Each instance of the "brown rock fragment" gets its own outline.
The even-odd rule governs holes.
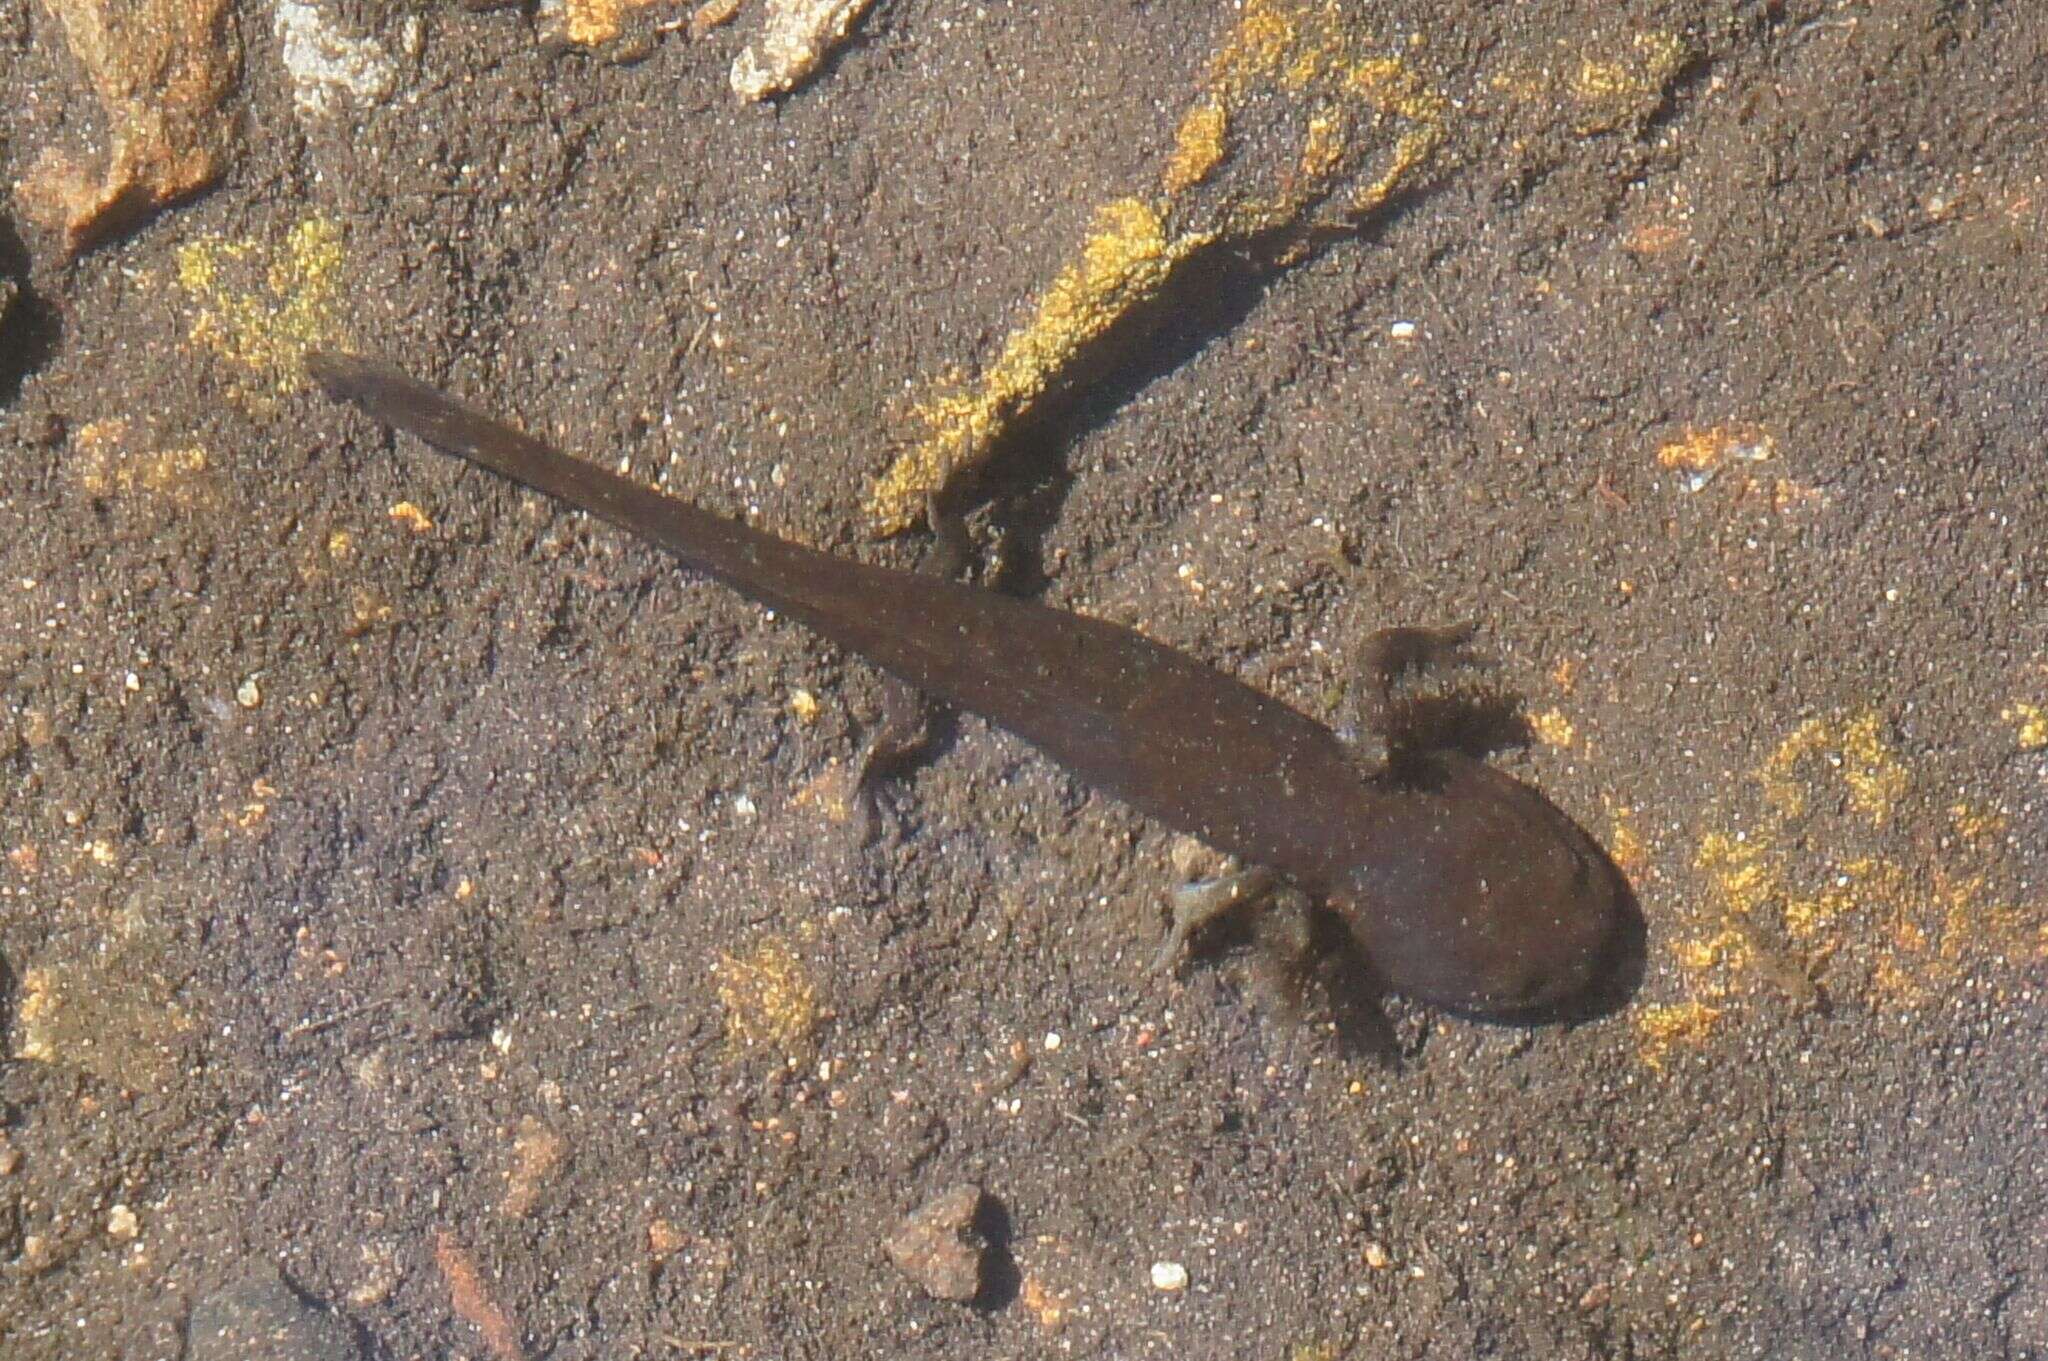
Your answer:
[[[518,1325],[497,1301],[470,1254],[452,1234],[445,1230],[437,1230],[433,1237],[435,1261],[447,1284],[454,1313],[478,1331],[491,1355],[498,1361],[524,1361],[525,1354]]]
[[[964,1183],[947,1189],[905,1218],[883,1242],[884,1252],[901,1271],[934,1298],[966,1302],[980,1294],[986,1246],[972,1229],[984,1197],[980,1186]]]
[[[102,165],[78,151],[47,148],[16,187],[16,198],[26,217],[61,232],[65,254],[74,255],[110,234],[135,225],[150,212],[210,185],[224,167],[232,120],[221,105],[240,74],[240,48],[231,26],[229,0],[42,0],[61,26],[104,111],[108,149]]]

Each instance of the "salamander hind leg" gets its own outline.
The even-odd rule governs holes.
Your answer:
[[[1398,1062],[1397,1044],[1378,1002],[1380,990],[1346,931],[1304,893],[1261,866],[1182,886],[1170,895],[1174,908],[1173,926],[1155,967],[1169,969],[1192,935],[1210,923],[1242,911],[1251,949],[1248,993],[1271,1036],[1299,1034],[1326,1022],[1344,1055],[1389,1064]]]
[[[882,676],[882,713],[876,729],[870,734],[853,760],[853,788],[861,822],[862,840],[873,837],[878,819],[877,786],[913,760],[924,748],[930,736],[930,712],[920,692],[892,676]]]
[[[1216,920],[1265,898],[1272,892],[1277,877],[1266,867],[1237,868],[1233,859],[1224,873],[1215,877],[1183,884],[1169,891],[1172,925],[1153,966],[1155,972],[1168,972],[1174,965],[1195,933]]]

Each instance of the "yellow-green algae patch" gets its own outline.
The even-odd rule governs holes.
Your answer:
[[[1087,239],[1032,306],[1029,320],[1008,335],[997,358],[970,382],[944,381],[911,412],[923,432],[871,488],[866,508],[879,533],[898,533],[919,521],[928,498],[987,460],[1004,431],[1073,373],[1077,359],[1094,341],[1161,293],[1181,265],[1211,247],[1239,248],[1283,266],[1300,258],[1317,232],[1349,228],[1417,181],[1443,143],[1450,104],[1400,57],[1381,50],[1353,7],[1326,0],[1250,0],[1210,62],[1154,186],[1099,207]]]
[[[1675,1049],[1702,1046],[1723,1016],[1738,1008],[1758,983],[1801,1004],[1853,990],[1872,1008],[1914,1010],[1938,999],[1974,975],[2048,963],[2048,903],[2028,893],[2005,852],[2005,816],[1995,805],[1952,803],[1942,826],[1913,826],[1902,814],[1928,779],[1893,745],[1880,714],[1862,709],[1823,715],[1798,724],[1751,773],[1763,803],[1759,817],[1725,819],[1719,810],[1697,841],[1691,867],[1708,891],[1665,932],[1683,996],[1677,1002],[1640,1006],[1633,1015],[1642,1059],[1660,1069]],[[1908,858],[1896,852],[1901,839],[1920,849]]]
[[[716,988],[730,1043],[738,1050],[769,1050],[791,1058],[808,1049],[818,1020],[817,987],[805,965],[786,941],[773,935],[760,940],[743,955],[722,954],[716,967]]]
[[[338,304],[345,257],[341,227],[331,220],[314,215],[296,223],[279,243],[204,235],[177,248],[176,281],[192,305],[191,342],[213,352],[243,376],[239,393],[265,399],[296,392],[305,382],[304,357],[308,351],[339,339]]]

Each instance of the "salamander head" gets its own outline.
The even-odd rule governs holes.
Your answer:
[[[1641,918],[1620,872],[1586,833],[1534,789],[1478,761],[1446,755],[1432,759],[1427,787],[1392,795],[1345,885],[1329,899],[1389,989],[1463,1014],[1509,1022],[1581,1018],[1616,1009],[1641,978],[1643,934]]]

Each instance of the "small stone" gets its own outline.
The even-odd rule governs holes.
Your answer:
[[[519,1218],[530,1212],[558,1169],[568,1149],[566,1141],[529,1113],[522,1117],[512,1145],[512,1166],[507,1175],[507,1191],[500,1208],[506,1217]]]
[[[236,692],[237,703],[243,708],[252,709],[259,708],[263,700],[258,680],[252,676],[242,681]]]
[[[674,1255],[687,1245],[688,1240],[684,1233],[670,1220],[658,1217],[649,1221],[647,1228],[647,1238],[649,1254],[657,1262]]]
[[[346,1294],[347,1303],[359,1309],[368,1308],[381,1304],[390,1298],[400,1282],[403,1272],[400,1249],[393,1240],[383,1239],[362,1243],[358,1250],[361,1266],[357,1281]]]
[[[1178,1293],[1187,1289],[1189,1282],[1189,1273],[1182,1263],[1170,1261],[1158,1261],[1151,1266],[1150,1273],[1151,1283],[1156,1290],[1168,1293]]]
[[[873,0],[769,0],[759,40],[742,51],[731,67],[730,82],[736,94],[749,101],[787,92],[814,73],[833,49],[843,42],[854,24],[870,6]]]
[[[331,1313],[302,1299],[283,1279],[275,1267],[266,1262],[253,1265],[242,1277],[195,1303],[187,1330],[186,1361],[360,1361],[361,1353],[350,1327]]]
[[[339,96],[350,96],[359,108],[389,100],[398,87],[398,69],[389,54],[374,39],[349,33],[336,16],[301,0],[282,0],[274,7],[274,31],[291,84],[295,108],[303,115],[324,116]]]
[[[21,1237],[19,1251],[16,1255],[19,1268],[23,1273],[31,1277],[40,1274],[52,1265],[54,1258],[53,1250],[47,1236],[40,1234],[28,1234]]]
[[[688,25],[688,33],[693,40],[702,39],[716,28],[730,21],[740,9],[740,0],[704,0],[691,15]]]
[[[133,1210],[125,1204],[118,1203],[109,1208],[106,1230],[110,1237],[123,1241],[131,1241],[138,1237],[140,1233],[139,1220]]]
[[[972,1228],[984,1196],[980,1186],[962,1183],[947,1189],[905,1218],[883,1242],[884,1250],[893,1263],[932,1297],[963,1302],[972,1300],[980,1293],[986,1246]]]
[[[1385,1247],[1377,1242],[1368,1242],[1363,1249],[1363,1260],[1368,1267],[1374,1270],[1384,1270],[1390,1265],[1391,1259]]]

